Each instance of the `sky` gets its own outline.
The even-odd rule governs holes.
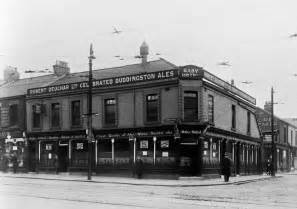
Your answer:
[[[270,92],[272,85],[275,90],[275,101],[280,104],[275,105],[275,114],[280,117],[297,117],[297,78],[293,74],[297,73],[297,38],[288,38],[292,34],[297,33],[297,0],[161,0],[29,0],[23,1],[11,0],[0,0],[0,79],[3,78],[3,70],[8,66],[17,67],[22,77],[36,76],[41,74],[25,74],[24,70],[34,70],[51,69],[56,60],[68,61],[71,72],[88,71],[88,62],[89,44],[93,43],[95,56],[94,69],[132,64],[140,61],[133,57],[139,54],[139,47],[144,40],[150,47],[149,59],[154,60],[161,57],[177,65],[195,64],[227,81],[234,79],[237,87],[248,93],[257,99],[257,106],[262,107],[266,101],[270,100]],[[217,64],[227,60],[232,66],[222,66]],[[123,32],[119,34],[113,34],[113,26]],[[253,81],[247,85],[241,81]],[[123,60],[116,57],[118,54]]]

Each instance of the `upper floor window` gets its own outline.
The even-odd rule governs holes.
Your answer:
[[[159,120],[159,95],[156,94],[146,95],[146,121],[149,122],[154,122]]]
[[[32,106],[33,116],[33,125],[32,123],[33,128],[40,128],[41,126],[41,104],[36,104]]]
[[[284,133],[283,137],[284,135],[284,143],[287,143],[287,130],[285,126],[283,127]]]
[[[251,132],[251,116],[250,112],[247,112],[247,133],[250,134]]]
[[[116,99],[112,98],[110,99],[105,99],[104,102],[104,115],[105,121],[104,121],[106,125],[115,125],[116,121]]]
[[[208,95],[208,120],[210,123],[214,123],[214,97],[212,95]]]
[[[291,139],[290,142],[292,146],[293,143],[293,131],[291,129]]]
[[[58,103],[55,103],[51,104],[51,123],[52,127],[59,127],[60,125],[60,104]]]
[[[81,124],[81,115],[80,100],[75,100],[77,101],[72,101],[71,104],[71,114],[72,122],[72,126],[80,126]]]
[[[232,124],[232,129],[236,129],[236,106],[234,105],[233,104],[231,108],[232,114],[232,123],[231,126]]]
[[[193,121],[198,120],[198,99],[197,92],[193,92],[187,91],[189,92],[184,92],[184,120],[187,121]]]
[[[14,105],[10,105],[9,108],[9,122],[10,126],[16,125],[18,120],[18,105],[16,104],[12,104]]]

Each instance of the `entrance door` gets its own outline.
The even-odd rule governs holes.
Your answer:
[[[197,144],[181,144],[180,147],[180,161],[181,175],[190,176],[195,176],[199,174],[200,173],[199,170],[199,148]]]
[[[36,149],[37,144],[36,141],[28,141],[28,168],[30,172],[34,172],[36,171],[36,167],[37,159],[36,161],[37,156]]]
[[[67,151],[68,146],[59,146],[58,153],[59,166],[58,171],[61,172],[67,172],[67,163],[68,157],[67,159],[68,154],[67,156],[68,151]]]

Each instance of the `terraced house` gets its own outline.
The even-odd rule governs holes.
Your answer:
[[[144,42],[140,49],[142,59],[141,63],[113,68],[94,70],[92,83],[93,95],[93,128],[94,141],[88,149],[86,137],[87,120],[86,116],[87,108],[88,72],[70,73],[69,67],[65,64],[55,66],[55,70],[64,75],[51,84],[29,89],[27,93],[26,104],[27,138],[28,136],[30,158],[36,159],[36,167],[31,165],[32,170],[50,171],[55,169],[55,161],[59,160],[59,172],[72,172],[86,170],[88,165],[88,151],[92,156],[92,168],[94,172],[103,173],[131,174],[131,169],[139,156],[144,163],[145,174],[184,175],[190,175],[194,176],[215,174],[219,176],[222,159],[226,152],[233,159],[233,174],[244,174],[260,172],[261,162],[261,139],[255,116],[255,99],[237,88],[199,67],[191,65],[179,67],[163,59],[152,61],[147,61],[148,47]]]

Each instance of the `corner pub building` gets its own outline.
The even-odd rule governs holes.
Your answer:
[[[91,148],[93,172],[102,173],[131,175],[133,166],[137,158],[141,158],[144,164],[144,174],[171,175],[177,177],[182,175],[195,176],[219,174],[223,156],[227,153],[233,161],[233,174],[248,174],[260,172],[261,160],[261,140],[255,116],[255,99],[235,87],[199,67],[190,65],[182,67],[178,67],[163,59],[152,61],[147,61],[148,47],[145,43],[140,48],[142,63],[93,71],[93,114],[93,129],[94,141]],[[27,99],[27,134],[29,142],[29,150],[31,157],[37,160],[36,170],[48,172],[55,169],[54,161],[58,159],[60,172],[86,171],[88,164],[88,149],[86,137],[87,118],[84,116],[87,112],[88,71],[79,73],[68,73],[60,79],[50,85],[28,90]],[[68,65],[63,65],[58,70],[69,72]]]

